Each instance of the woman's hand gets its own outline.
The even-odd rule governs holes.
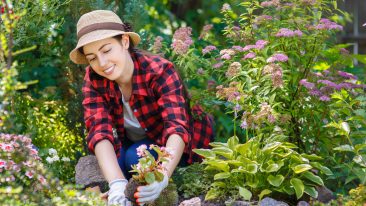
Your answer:
[[[162,181],[160,182],[155,181],[155,182],[146,186],[140,186],[137,188],[137,192],[134,195],[135,199],[136,197],[136,202],[140,205],[142,205],[149,202],[152,202],[158,198],[163,190],[168,186],[169,179],[168,175],[164,173],[164,177]]]
[[[125,196],[125,192],[126,186],[128,182],[126,179],[118,179],[111,181],[109,184],[110,189],[108,192],[108,206],[112,205],[125,206],[129,206],[133,205],[129,202]]]

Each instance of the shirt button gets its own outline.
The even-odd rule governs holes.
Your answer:
[[[148,129],[146,128],[143,130],[148,131]]]
[[[134,109],[134,113],[138,112],[137,111],[137,109]]]

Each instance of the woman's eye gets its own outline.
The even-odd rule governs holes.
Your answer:
[[[107,53],[111,51],[111,49],[104,51],[104,53]]]
[[[89,59],[89,62],[93,61],[97,58],[93,57],[95,58]]]

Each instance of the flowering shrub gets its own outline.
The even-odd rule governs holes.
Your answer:
[[[172,158],[172,154],[169,148],[161,147],[151,144],[149,147],[150,150],[154,150],[158,155],[156,161],[154,156],[148,151],[146,145],[142,145],[137,148],[137,153],[140,158],[138,164],[132,166],[132,172],[137,173],[131,177],[136,180],[141,184],[150,184],[157,180],[158,182],[162,181],[164,177],[162,172],[167,171],[163,164],[163,163],[167,162]]]
[[[344,70],[353,67],[353,60],[346,47],[349,45],[335,45],[333,38],[335,34],[343,29],[341,16],[343,12],[337,9],[337,0],[298,0],[294,1],[280,0],[263,1],[256,0],[241,2],[237,13],[227,3],[222,6],[223,23],[227,26],[223,30],[228,45],[216,45],[207,41],[201,50],[196,44],[186,43],[184,52],[176,52],[175,46],[172,50],[175,63],[185,78],[193,79],[207,87],[193,88],[191,92],[193,101],[204,103],[210,101],[211,105],[224,105],[233,119],[234,136],[238,136],[241,142],[251,141],[262,146],[266,140],[279,131],[284,138],[279,142],[286,145],[291,144],[296,145],[298,154],[313,153],[325,158],[320,164],[323,168],[325,162],[335,173],[328,171],[327,186],[335,190],[343,189],[348,192],[349,186],[366,182],[365,161],[366,155],[364,150],[365,134],[365,84],[354,75]],[[185,33],[185,39],[192,39],[191,31]],[[255,187],[248,187],[252,194],[258,193]],[[263,184],[263,189],[272,187],[268,182]],[[214,94],[220,101],[212,100]],[[212,95],[207,98],[202,98],[205,94]],[[240,178],[245,178],[245,175],[239,173]],[[276,155],[270,155],[268,161]],[[242,185],[236,183],[233,187]],[[216,194],[209,197],[221,196]],[[349,128],[347,133],[344,128]],[[243,188],[239,194],[243,194]],[[224,177],[229,176],[226,172]]]
[[[102,205],[106,205],[99,197],[82,191],[78,191],[74,186],[65,186],[56,181],[43,165],[37,151],[32,144],[30,138],[22,135],[17,135],[0,133],[0,205],[38,205],[41,203],[47,205]]]

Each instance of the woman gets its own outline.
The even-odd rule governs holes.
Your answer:
[[[123,23],[119,17],[113,12],[104,10],[96,10],[81,16],[77,24],[77,30],[78,42],[76,47],[70,54],[70,59],[77,64],[89,64],[84,78],[83,91],[84,98],[83,102],[85,123],[88,131],[87,142],[89,150],[96,155],[100,167],[110,187],[108,194],[108,204],[126,205],[129,203],[124,194],[131,166],[138,163],[138,157],[136,153],[136,148],[141,145],[157,144],[171,149],[174,158],[166,164],[167,170],[163,181],[140,187],[135,195],[138,203],[142,204],[155,200],[163,189],[168,185],[168,179],[172,174],[179,162],[191,163],[198,158],[191,150],[195,148],[207,148],[210,141],[213,137],[212,124],[211,119],[197,107],[189,109],[183,84],[174,68],[172,63],[158,56],[142,54],[133,48],[141,41],[139,35],[131,31],[131,27]],[[192,119],[191,112],[202,116],[200,120]]]

